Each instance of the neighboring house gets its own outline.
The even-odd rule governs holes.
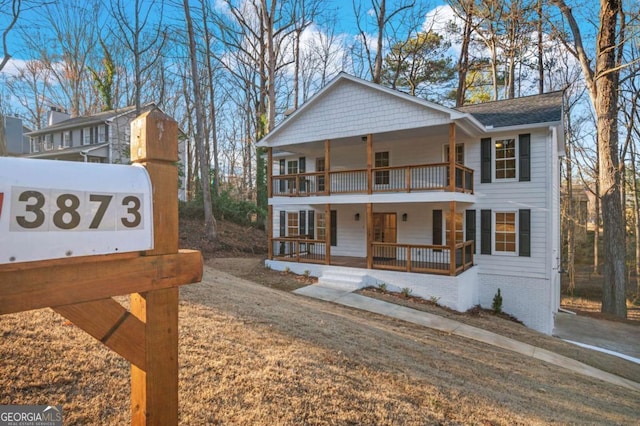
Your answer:
[[[48,125],[42,129],[30,132],[26,134],[30,139],[30,151],[24,157],[56,160],[79,161],[99,163],[130,164],[130,151],[131,123],[137,116],[134,105],[124,108],[73,118],[59,109],[53,108],[48,113]],[[182,176],[178,199],[184,200],[186,184],[184,176]],[[181,162],[186,166],[185,157],[185,141],[181,140],[179,144]],[[158,107],[154,104],[150,103],[142,106],[140,114]]]
[[[559,158],[563,153],[562,92],[450,109],[342,73],[263,138],[257,145],[267,148],[268,180],[269,249],[267,265],[274,269],[318,276],[320,283],[355,288],[384,283],[391,290],[409,289],[413,294],[463,312],[478,304],[490,308],[496,291],[501,290],[504,311],[516,316],[528,326],[550,335],[560,300]]]
[[[29,153],[29,138],[25,135],[31,130],[24,126],[21,118],[0,115],[0,120],[3,120],[0,124],[0,132],[3,132],[0,136],[0,155],[14,156],[18,156]]]

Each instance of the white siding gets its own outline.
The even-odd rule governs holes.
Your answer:
[[[547,129],[531,133],[531,182],[508,181],[504,182],[480,183],[480,141],[466,141],[467,151],[467,165],[475,170],[474,177],[474,185],[477,202],[471,208],[476,210],[477,253],[475,257],[476,262],[482,266],[482,271],[487,274],[548,279],[548,238],[546,234],[551,218],[548,192],[550,188],[550,174],[548,154],[549,141]],[[479,255],[480,235],[480,212],[483,208],[495,211],[516,211],[520,209],[531,209],[531,257],[525,257],[510,255]],[[508,133],[494,137],[517,137],[519,133]]]
[[[285,127],[278,129],[278,138],[271,141],[270,146],[281,146],[296,143],[338,138],[341,137],[391,131],[447,123],[450,118],[445,113],[427,108],[418,104],[348,80],[343,80],[332,87],[302,114],[296,117],[295,122],[283,123]]]

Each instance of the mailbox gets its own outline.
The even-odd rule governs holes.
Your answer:
[[[139,166],[118,165],[1,157],[0,162],[0,264],[70,257],[149,250],[153,248],[153,236],[151,184],[146,168]]]

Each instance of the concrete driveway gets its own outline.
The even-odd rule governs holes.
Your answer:
[[[552,335],[562,339],[586,345],[625,355],[636,360],[630,360],[640,364],[640,325],[631,325],[620,322],[603,320],[561,312],[555,316],[555,327]]]

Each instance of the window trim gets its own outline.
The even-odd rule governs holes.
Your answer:
[[[72,131],[70,130],[66,130],[62,132],[61,139],[61,147],[64,148],[68,148],[72,146]]]
[[[491,234],[492,254],[494,255],[519,256],[519,214],[518,210],[492,210],[492,230]],[[498,231],[497,222],[496,222],[498,214],[506,214],[513,214],[514,218],[514,234],[515,238],[514,243],[514,251],[500,251],[496,249],[496,235]]]
[[[466,240],[465,212],[456,210],[455,213],[455,218],[460,220],[461,229],[455,229],[456,239],[456,245],[465,242]],[[448,223],[450,216],[450,211],[443,211],[443,225],[442,229],[443,235],[442,242],[443,240],[445,246],[450,246],[449,236]],[[458,241],[457,237],[460,232],[462,233],[462,237],[460,241]],[[456,223],[457,226],[457,220]]]
[[[53,139],[53,135],[51,134],[45,134],[43,137],[43,150],[45,151],[49,151],[53,150],[54,144]]]
[[[390,185],[391,178],[390,174],[390,170],[377,170],[375,169],[390,167],[391,163],[391,154],[388,150],[386,151],[380,151],[374,152],[373,157],[373,167],[374,171],[373,182],[374,185]],[[386,154],[386,158],[387,166],[376,166],[376,154]],[[378,182],[380,177],[381,183]]]
[[[91,145],[91,140],[92,128],[90,127],[86,127],[82,129],[82,138],[81,142],[82,146],[83,146]]]
[[[455,152],[456,157],[455,160],[457,164],[461,164],[464,165],[465,163],[466,155],[465,148],[465,144],[463,143],[456,143],[455,146],[456,154]],[[447,162],[449,161],[448,154],[449,144],[444,144],[443,147],[442,151],[443,155],[443,162]],[[462,148],[462,162],[458,161],[458,151],[457,153],[458,148]]]
[[[326,238],[326,220],[324,212],[316,212],[315,216],[316,220],[315,227],[315,233],[314,237],[315,239],[324,241]]]
[[[492,182],[514,182],[519,180],[519,138],[516,136],[505,136],[503,137],[495,137],[491,139],[491,151],[492,159],[491,164]],[[499,141],[504,141],[506,140],[513,140],[514,144],[514,157],[508,157],[508,159],[513,159],[514,165],[515,176],[507,178],[498,178],[496,175],[497,169],[496,165],[498,161],[505,161],[505,159],[498,159],[496,153],[496,143]]]
[[[286,220],[286,236],[291,237],[295,236],[299,236],[299,231],[300,219],[298,211],[287,211]],[[295,215],[295,225],[293,225],[293,220],[292,220]],[[295,229],[295,233],[290,232]]]

